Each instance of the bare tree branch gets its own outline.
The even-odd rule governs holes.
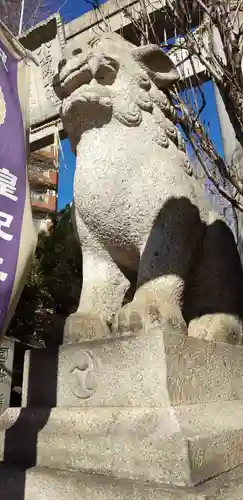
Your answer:
[[[0,18],[12,32],[16,35],[18,35],[21,10],[21,0],[0,0]],[[45,0],[25,0],[24,6],[23,19],[23,29],[28,29],[49,15],[48,8]]]

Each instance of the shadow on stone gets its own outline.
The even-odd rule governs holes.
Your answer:
[[[236,315],[243,319],[243,273],[239,256],[233,235],[225,221],[219,219],[207,225],[201,218],[198,208],[186,197],[171,198],[166,202],[155,220],[141,258],[140,267],[142,271],[139,287],[148,281],[164,276],[174,275],[183,279],[185,286],[182,298],[182,307],[183,315],[187,323],[205,314],[213,314],[222,313]]]
[[[29,408],[22,408],[15,424],[5,432],[4,463],[11,466],[18,466],[18,472],[16,476],[16,484],[11,485],[12,480],[6,478],[6,488],[14,491],[11,495],[11,500],[24,500],[25,496],[25,482],[26,470],[31,467],[36,465],[37,457],[37,449],[38,433],[47,424],[50,414],[51,408],[56,406],[57,381],[58,359],[58,347],[51,349],[51,363],[47,363],[47,367],[45,361],[48,357],[49,350],[45,349],[42,350],[42,356],[40,356],[40,351],[33,349],[30,352],[27,401],[25,405]],[[41,387],[48,391],[48,397],[49,407],[35,408],[35,395],[38,390],[38,381],[42,380]],[[30,407],[34,409],[31,412]],[[39,394],[38,400],[41,399]]]

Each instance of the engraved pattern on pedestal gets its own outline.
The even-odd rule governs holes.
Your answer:
[[[94,356],[94,355],[87,351],[83,351],[80,355],[80,359],[78,364],[71,370],[72,382],[72,392],[77,398],[81,399],[85,399],[89,398],[96,392],[97,384],[97,377],[99,364],[97,359]]]

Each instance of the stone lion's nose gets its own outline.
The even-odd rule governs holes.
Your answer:
[[[89,68],[91,72],[93,78],[95,78],[95,77],[100,65],[100,57],[96,56],[92,56],[94,57],[91,57],[88,64],[89,64]]]
[[[58,72],[60,72],[64,66],[65,66],[67,62],[66,58],[63,58],[59,61],[58,66]]]

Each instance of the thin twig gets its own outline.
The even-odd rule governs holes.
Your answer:
[[[232,28],[234,27],[236,20],[236,19],[241,8],[243,4],[243,0],[239,0],[238,4],[235,11],[234,16],[232,20]]]

